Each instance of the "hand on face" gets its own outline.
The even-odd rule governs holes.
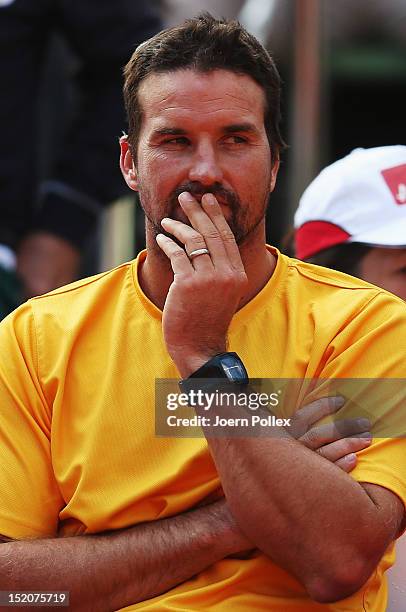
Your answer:
[[[168,351],[177,366],[182,378],[190,375],[213,356],[226,350],[228,326],[244,294],[248,281],[237,245],[216,198],[210,193],[204,195],[200,205],[191,194],[184,192],[179,197],[179,202],[192,227],[172,219],[162,219],[162,227],[185,246],[185,251],[170,238],[161,234],[156,237],[158,245],[170,260],[174,275],[174,280],[169,290],[163,313],[163,334]],[[210,253],[196,256],[191,259],[186,254],[201,248],[207,248]]]

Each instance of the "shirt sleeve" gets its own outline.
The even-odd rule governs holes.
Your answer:
[[[368,417],[372,426],[373,442],[370,447],[358,453],[358,463],[350,475],[360,482],[367,482],[387,488],[397,495],[406,504],[406,306],[404,302],[385,292],[379,292],[337,335],[330,348],[330,357],[323,372],[323,377],[333,379],[336,392],[342,394],[347,400],[346,406],[339,412],[337,418]]]
[[[38,374],[38,356],[36,346],[35,324],[29,302],[15,311],[0,323],[0,534],[15,539],[21,539],[53,536],[57,533],[58,517],[63,502],[52,468],[51,435],[51,411],[45,400]]]

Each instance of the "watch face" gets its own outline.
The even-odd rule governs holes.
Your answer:
[[[223,355],[221,358],[221,366],[227,378],[232,382],[239,384],[248,384],[248,378],[246,370],[242,362],[237,358],[232,355]]]

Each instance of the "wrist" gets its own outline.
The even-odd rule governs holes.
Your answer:
[[[171,353],[171,356],[177,368],[182,379],[186,379],[200,368],[216,355],[225,351],[227,349],[223,346],[206,352],[192,353],[186,354],[183,352]]]
[[[248,373],[240,357],[234,352],[223,352],[213,356],[197,369],[192,372],[188,377],[180,381],[179,385],[183,391],[187,393],[193,390],[215,385],[224,386],[223,383],[228,385],[247,386],[249,382],[249,378]]]
[[[221,541],[224,548],[224,557],[240,553],[244,551],[251,550],[253,546],[240,529],[235,520],[230,510],[226,499],[212,503],[208,510],[218,527],[214,534],[214,543]]]

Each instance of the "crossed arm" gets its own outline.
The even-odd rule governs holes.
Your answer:
[[[70,592],[70,607],[75,610],[91,611],[114,610],[154,597],[183,582],[224,557],[253,547],[235,524],[224,499],[201,508],[173,517],[106,534],[26,541],[13,541],[3,538],[4,543],[0,545],[0,590],[35,590],[44,591],[65,590]]]
[[[320,602],[331,602],[350,596],[367,581],[390,543],[398,534],[404,511],[403,504],[393,493],[379,486],[357,483],[346,474],[293,440],[277,438],[256,440],[246,439],[225,440],[212,438],[209,442],[230,508],[243,532],[276,563],[294,574],[306,588],[311,598]]]
[[[254,548],[255,544],[246,537],[238,526],[225,500],[221,499],[190,511],[177,516],[144,524],[115,532],[95,535],[25,541],[14,541],[0,535],[0,576],[0,590],[70,590],[70,606],[76,610],[112,610],[157,596],[183,582],[225,557]],[[354,453],[368,446],[371,440],[363,424],[351,420],[338,429],[316,423],[339,406],[332,406],[333,401],[326,398],[303,407],[295,417],[294,426],[298,442],[347,473],[355,466],[356,458]]]

